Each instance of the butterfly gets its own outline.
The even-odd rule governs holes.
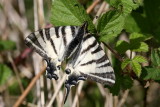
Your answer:
[[[69,93],[72,86],[75,86],[80,80],[84,80],[89,79],[105,85],[113,85],[115,82],[115,76],[114,71],[107,56],[95,38],[87,29],[88,24],[89,23],[85,22],[80,26],[66,26],[54,27],[42,29],[33,33],[30,34],[25,40],[26,45],[32,48],[46,60],[47,64],[46,71],[47,77],[51,79],[53,78],[57,80],[61,64],[65,59],[69,59],[66,66],[65,71],[68,76],[68,77],[65,83],[66,92],[67,92],[65,96],[64,103],[66,102]]]
[[[79,43],[82,39],[84,34],[86,33],[86,27],[87,23],[85,23],[81,26],[63,26],[47,28],[41,29],[32,33],[28,36],[25,39],[25,43],[28,47],[32,48],[41,56],[42,56],[47,63],[46,72],[47,77],[50,79],[54,78],[56,81],[59,77],[59,74],[61,63],[64,60],[62,59],[66,59],[72,56],[72,55],[76,49]],[[73,46],[69,47],[67,46],[71,43],[74,44],[74,48]],[[66,53],[66,51],[65,50],[66,48],[68,49],[67,51],[67,54],[63,54]]]

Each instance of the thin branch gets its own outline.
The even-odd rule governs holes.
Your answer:
[[[95,18],[93,20],[94,25],[97,21],[97,17],[99,17],[101,13],[102,13],[106,6],[106,2],[104,1],[100,7],[97,13]]]
[[[130,59],[132,59],[132,51],[130,51]]]
[[[101,0],[95,0],[87,9],[87,13],[89,14],[100,1]]]
[[[123,60],[121,56],[110,47],[104,42],[101,42],[114,54],[117,59],[120,59],[118,60],[122,62]]]
[[[32,88],[35,84],[36,82],[45,71],[45,69],[44,67],[41,71],[41,72],[38,73],[32,80],[28,86],[23,93],[18,99],[14,105],[13,107],[19,107],[22,102],[24,99],[28,94]]]
[[[13,68],[14,72],[15,72],[18,83],[20,87],[21,93],[25,92],[24,91],[24,88],[21,81],[20,76],[19,74],[16,66],[15,63],[14,63],[12,58],[10,54],[9,57],[9,59]]]

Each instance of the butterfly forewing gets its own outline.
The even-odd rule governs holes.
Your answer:
[[[64,53],[64,51],[67,46],[75,36],[76,36],[79,29],[79,27],[75,26],[61,26],[59,27],[54,27],[42,29],[39,30],[30,34],[25,40],[26,45],[33,49],[46,60],[48,60],[47,62],[49,65],[50,58],[53,62],[52,66],[57,66],[57,63],[62,63],[57,61],[59,61],[63,55]],[[48,68],[49,69],[52,67]]]

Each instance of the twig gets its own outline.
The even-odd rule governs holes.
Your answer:
[[[18,99],[14,105],[13,107],[19,107],[19,106],[27,95],[30,91],[36,82],[45,71],[45,69],[44,67],[41,71],[41,72],[38,73],[32,80],[28,86],[23,93]]]
[[[106,2],[104,1],[98,11],[95,18],[94,17],[93,23],[95,24],[97,21],[97,16],[98,18],[103,11],[106,5]]]
[[[117,59],[120,59],[118,60],[122,62],[123,60],[121,56],[117,53],[110,47],[104,42],[101,42],[114,54]]]
[[[76,107],[77,102],[78,100],[78,96],[79,96],[82,89],[82,87],[84,83],[85,82],[81,81],[78,86],[78,88],[76,92],[76,94],[73,101],[72,107]]]
[[[95,0],[87,9],[87,13],[89,14],[100,1],[101,0]]]
[[[121,107],[123,105],[127,98],[129,92],[128,88],[127,91],[126,89],[120,101],[119,102],[118,106],[116,107]]]
[[[20,76],[16,67],[15,63],[14,63],[12,58],[10,54],[9,56],[9,59],[13,68],[14,72],[15,72],[18,83],[20,87],[21,93],[25,92],[24,91],[24,88],[21,81]]]
[[[66,76],[65,74],[62,78],[55,91],[54,94],[51,99],[47,106],[47,107],[51,107],[53,102],[54,102],[55,99],[57,95],[63,84],[66,79],[67,74]]]

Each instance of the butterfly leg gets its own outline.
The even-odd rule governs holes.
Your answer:
[[[73,73],[68,76],[68,81],[67,79],[65,83],[66,93],[65,97],[64,102],[65,103],[69,94],[71,87],[77,85],[80,80],[86,80],[86,78],[82,76],[75,74],[77,73]]]

